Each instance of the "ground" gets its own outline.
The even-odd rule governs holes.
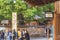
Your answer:
[[[52,40],[52,38],[49,39],[45,38],[32,38],[29,40]]]

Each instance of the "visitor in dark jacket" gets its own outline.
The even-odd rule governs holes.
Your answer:
[[[4,32],[2,30],[1,35],[1,39],[4,40]]]
[[[18,35],[16,31],[15,30],[14,28],[13,33],[13,40],[17,39]]]
[[[28,31],[26,29],[25,34],[25,36],[26,40],[30,40],[30,37]]]

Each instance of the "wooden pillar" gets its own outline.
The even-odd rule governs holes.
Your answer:
[[[54,4],[55,8],[54,18],[53,22],[54,28],[54,40],[60,40],[60,1],[56,1]]]
[[[53,24],[54,26],[54,40],[56,40],[56,14],[54,14]]]

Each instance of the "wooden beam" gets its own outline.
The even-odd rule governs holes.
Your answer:
[[[40,6],[50,3],[52,3],[58,0],[25,0],[27,3],[33,6]]]

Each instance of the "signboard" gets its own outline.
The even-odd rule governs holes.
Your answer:
[[[6,30],[6,28],[4,27],[0,27],[0,32],[2,30]]]
[[[2,19],[1,24],[8,24],[10,22],[7,20],[3,20]]]
[[[12,29],[17,29],[17,14],[18,13],[14,12],[12,14]]]

